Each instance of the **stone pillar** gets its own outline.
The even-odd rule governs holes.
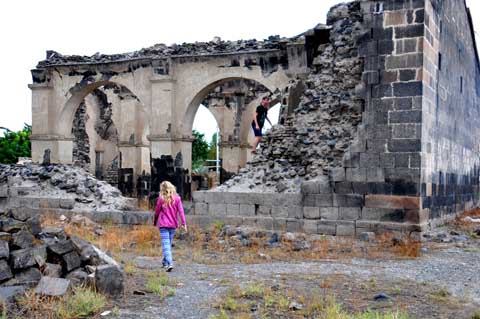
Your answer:
[[[164,76],[156,75],[150,79],[152,87],[152,98],[151,111],[149,115],[150,127],[150,135],[147,137],[150,142],[150,150],[152,158],[159,158],[163,155],[170,155],[175,156],[174,152],[174,146],[172,126],[173,116],[174,94],[174,88],[175,80],[169,76]]]
[[[223,142],[218,146],[221,148],[222,160],[222,168],[226,171],[230,173],[238,173],[239,168],[242,166],[241,161],[243,158],[242,154],[244,150],[238,142]],[[246,156],[245,159],[246,161]]]
[[[181,152],[183,161],[183,168],[188,169],[190,174],[191,173],[192,167],[192,143],[194,139],[190,136],[183,136],[185,137],[178,138],[176,139],[175,144],[173,158],[175,159],[176,155],[180,152]]]
[[[69,138],[61,137],[57,135],[39,134],[32,134],[30,138],[32,145],[32,161],[35,162],[40,163],[43,161],[43,157],[45,150],[49,149],[51,153],[50,155],[50,159],[52,163],[72,164],[73,139]]]
[[[51,130],[56,127],[56,112],[49,110],[53,108],[52,101],[52,97],[53,87],[47,82],[35,83],[28,86],[32,91],[32,134],[30,138],[32,146],[32,160],[39,163],[43,161],[43,157],[45,150],[50,149],[50,159],[52,163],[59,163],[72,164],[72,158],[73,139],[69,136],[60,136]]]

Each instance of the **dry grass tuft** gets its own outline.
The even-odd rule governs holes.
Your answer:
[[[469,210],[457,216],[451,223],[456,229],[463,231],[469,234],[470,234],[471,237],[476,238],[480,238],[478,234],[474,232],[475,230],[480,229],[480,224],[478,223],[473,223],[466,220],[464,219],[467,217],[475,218],[476,219],[480,218],[480,208],[474,208],[476,209]]]
[[[422,246],[420,241],[414,239],[410,236],[406,235],[401,237],[394,236],[393,234],[384,234],[379,237],[378,242],[379,246],[385,250],[389,251],[399,257],[414,258],[420,256],[420,250]]]

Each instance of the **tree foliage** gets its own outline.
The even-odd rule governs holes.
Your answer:
[[[205,160],[207,159],[209,151],[209,145],[205,138],[205,135],[193,129],[192,133],[194,140],[192,143],[192,167],[193,169],[197,168],[202,165]]]
[[[31,130],[31,125],[25,124],[23,130],[16,132],[14,132],[6,128],[0,127],[0,129],[4,129],[4,136],[0,138],[0,163],[10,164],[11,163],[15,163],[18,161],[18,157],[31,157],[31,144],[30,140]]]

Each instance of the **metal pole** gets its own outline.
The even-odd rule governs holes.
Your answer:
[[[216,169],[217,177],[218,179],[219,169],[219,141],[220,137],[219,132],[219,128],[217,124],[216,132],[217,136],[216,141]]]

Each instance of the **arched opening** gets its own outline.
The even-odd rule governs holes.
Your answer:
[[[212,113],[213,117],[216,121],[199,121],[200,126],[196,129],[207,134],[215,129],[215,124],[217,124],[220,132],[219,139],[219,150],[221,161],[221,170],[220,183],[224,182],[233,174],[237,173],[240,168],[244,167],[250,156],[250,149],[253,138],[249,138],[249,133],[251,130],[251,122],[256,108],[260,103],[261,98],[266,95],[271,95],[271,91],[266,87],[260,83],[253,80],[241,78],[229,78],[212,83],[198,93],[195,97],[187,110],[184,123],[184,133],[186,128],[191,135],[195,116],[202,104]],[[272,124],[276,124],[278,120],[278,109],[276,118],[271,118]],[[205,113],[202,108],[200,114]]]
[[[117,187],[126,195],[134,196],[135,191],[136,177],[143,171],[150,171],[149,165],[145,165],[145,161],[142,157],[148,156],[148,141],[146,137],[149,132],[148,122],[145,121],[145,114],[143,105],[136,95],[123,85],[109,81],[91,83],[81,89],[71,88],[72,96],[65,105],[60,115],[60,120],[58,124],[59,132],[64,136],[73,138],[72,157],[72,163],[83,167],[98,178],[104,180]]]

